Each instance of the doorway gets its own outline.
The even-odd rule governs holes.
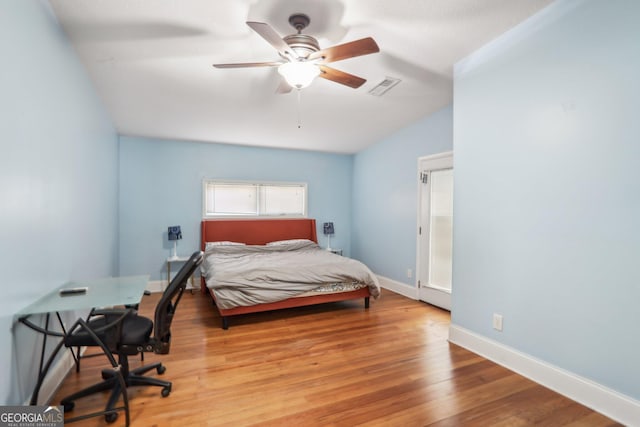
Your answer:
[[[451,309],[452,278],[453,173],[453,152],[448,152],[419,158],[418,164],[419,186],[418,196],[419,200],[417,250],[417,265],[418,291],[419,299],[433,305],[449,310]]]

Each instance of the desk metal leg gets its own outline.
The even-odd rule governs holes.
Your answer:
[[[38,381],[34,390],[30,403],[30,405],[37,405],[38,397],[39,392],[45,377],[51,366],[56,356],[64,344],[62,339],[56,346],[47,360],[47,363],[45,364],[43,369],[41,368],[38,378]]]
[[[45,325],[43,329],[33,323],[26,317],[19,319],[21,323],[33,330],[34,330],[43,334],[43,340],[39,364],[37,383],[32,394],[30,405],[37,405],[38,403],[39,392],[46,376],[56,356],[64,345],[64,336],[66,336],[67,332],[59,312],[55,312],[62,331],[61,333],[49,330],[50,317],[51,313],[47,313],[45,317]],[[47,340],[48,336],[58,337],[61,341],[55,346],[45,363],[45,356],[47,345]],[[77,355],[74,352],[70,347],[70,349],[76,363],[78,363]]]
[[[74,360],[74,362],[76,366],[76,372],[79,372],[80,364],[79,366],[80,353],[81,349],[79,347],[77,350],[77,355],[76,353],[72,347],[68,347],[71,353]],[[55,312],[60,326],[62,331],[62,334],[66,336],[67,332],[62,319],[59,312]]]

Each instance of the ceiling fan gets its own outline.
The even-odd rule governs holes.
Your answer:
[[[309,85],[317,76],[332,81],[354,88],[359,87],[367,81],[362,78],[325,65],[329,63],[363,55],[379,52],[379,48],[373,38],[369,37],[323,49],[320,49],[318,42],[314,37],[300,33],[310,24],[310,19],[306,14],[297,13],[289,16],[289,23],[297,30],[296,34],[287,35],[283,38],[270,26],[266,23],[250,21],[246,24],[256,32],[277,50],[282,59],[278,61],[245,63],[217,64],[212,65],[217,68],[277,67],[279,72],[284,78],[286,82],[281,84],[277,91],[279,93],[288,93],[292,88],[301,89]]]

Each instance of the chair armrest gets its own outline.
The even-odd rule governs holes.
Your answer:
[[[106,321],[104,325],[92,329],[94,333],[99,334],[110,329],[117,327],[117,335],[120,335],[121,322],[129,315],[134,315],[138,312],[134,309],[122,308],[113,308],[109,309],[93,309],[88,317],[94,317],[101,316],[105,317]],[[73,327],[69,332],[69,333],[73,332]],[[80,325],[75,325],[73,326],[77,327]]]

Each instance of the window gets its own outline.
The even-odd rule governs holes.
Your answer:
[[[204,197],[204,217],[245,216],[279,216],[302,217],[306,216],[307,196],[307,185],[303,183],[263,183],[205,180],[203,187]]]

